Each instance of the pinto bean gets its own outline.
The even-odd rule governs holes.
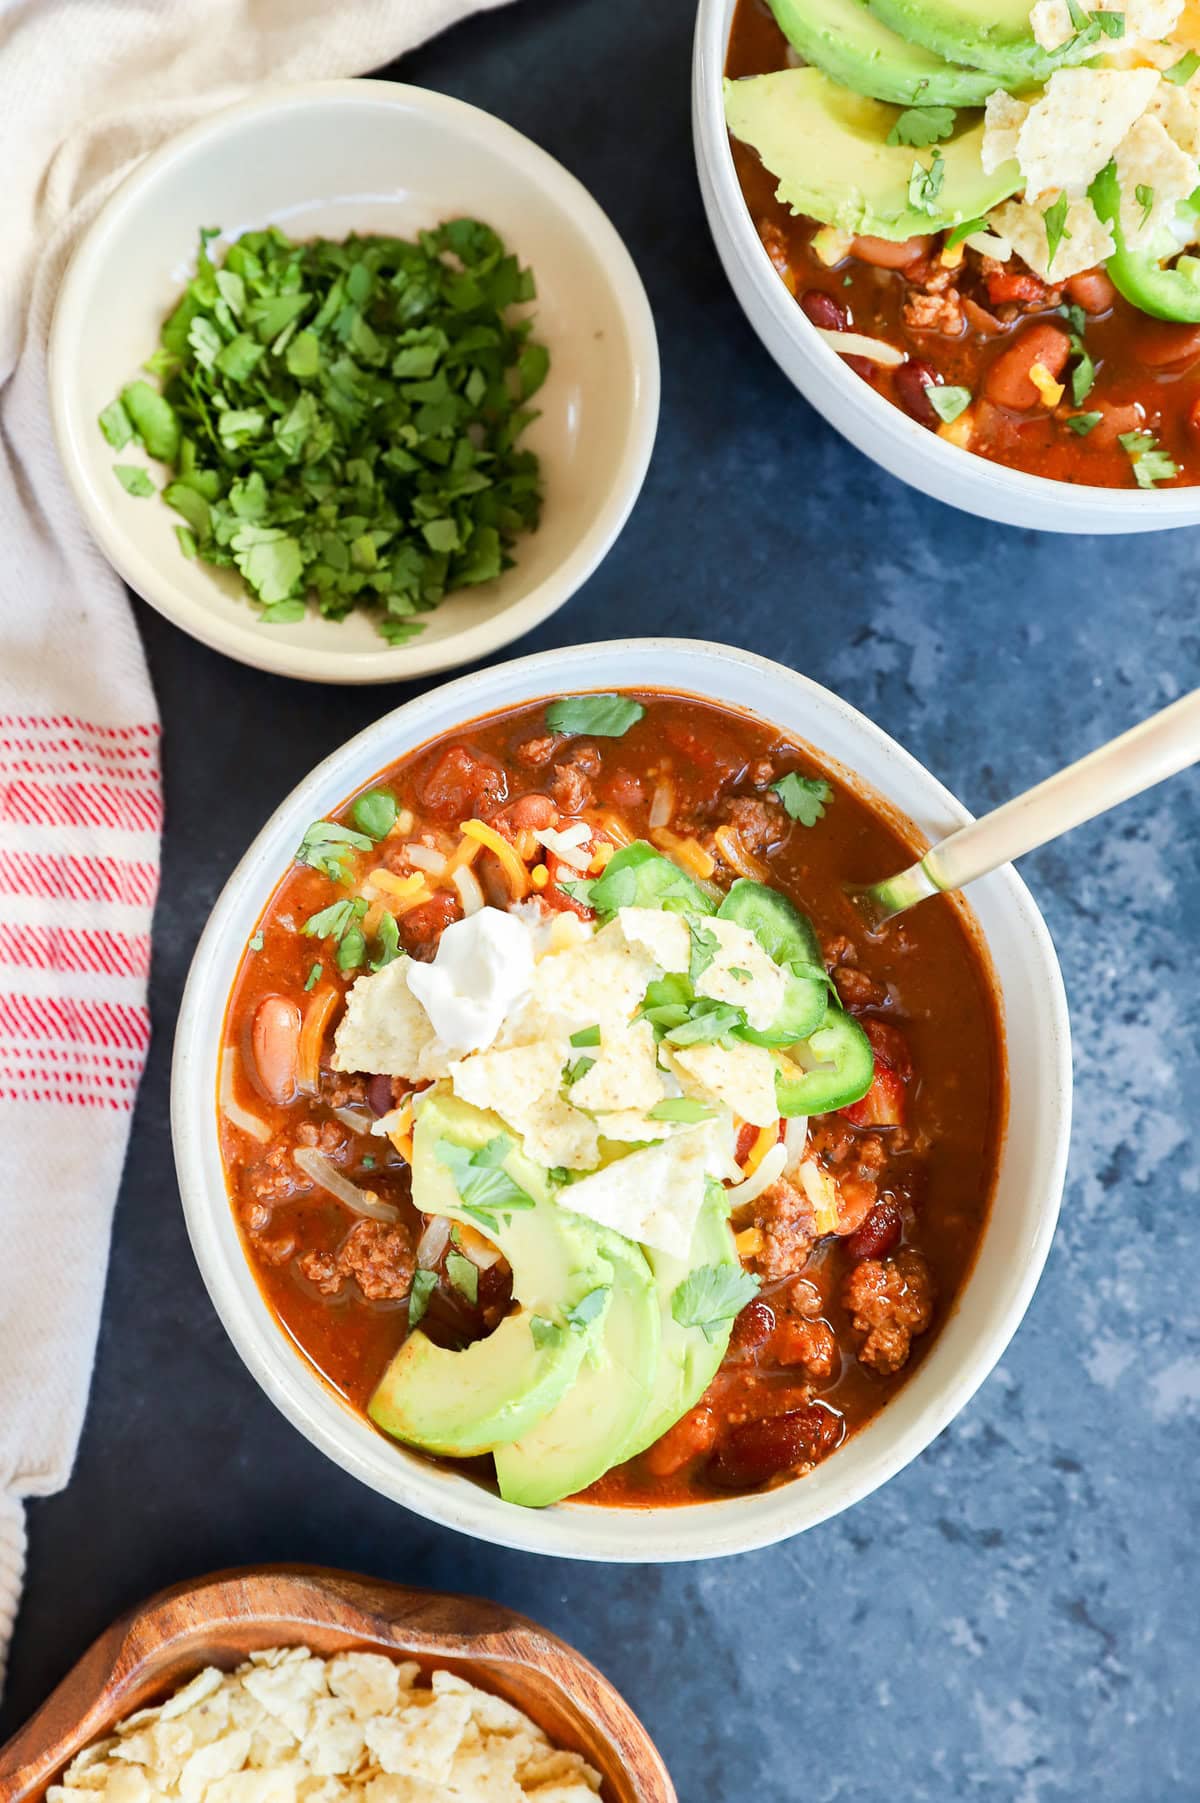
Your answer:
[[[255,1077],[259,1088],[274,1103],[285,1106],[296,1094],[301,1016],[298,1005],[281,995],[273,994],[264,997],[256,1008],[251,1029],[251,1050]]]
[[[1101,448],[1113,445],[1121,434],[1141,429],[1145,422],[1144,411],[1138,403],[1115,405],[1101,403],[1097,409],[1102,415],[1101,419],[1084,438],[1084,443],[1091,447]],[[1091,403],[1085,400],[1084,407],[1088,407]]]
[[[746,1422],[732,1429],[724,1438],[709,1469],[710,1478],[723,1488],[746,1489],[758,1486],[773,1477],[800,1464],[810,1464],[819,1461],[839,1443],[845,1430],[842,1417],[826,1406],[816,1403],[774,1416]]]
[[[1149,368],[1177,368],[1189,365],[1200,356],[1200,325],[1190,325],[1148,318],[1140,323],[1133,344],[1133,353],[1137,361]]]
[[[815,325],[827,330],[842,331],[847,329],[849,321],[848,312],[844,305],[832,296],[819,289],[809,289],[801,296],[799,304],[810,321]]]
[[[909,361],[896,370],[893,379],[897,395],[905,411],[920,424],[937,427],[937,417],[926,395],[926,388],[942,384],[942,376],[928,364],[922,361]]]
[[[905,269],[928,253],[933,243],[932,236],[916,236],[899,242],[869,235],[859,235],[852,239],[849,254],[873,266],[890,269]]]
[[[1067,279],[1065,286],[1069,299],[1081,307],[1090,315],[1099,315],[1107,312],[1115,305],[1116,293],[1114,285],[1104,269],[1098,267],[1077,274]]]
[[[1020,411],[1027,411],[1043,405],[1042,398],[1030,377],[1030,370],[1036,364],[1041,364],[1056,381],[1064,369],[1070,352],[1070,337],[1063,329],[1047,323],[1037,323],[1026,328],[990,367],[985,378],[984,391],[988,399],[997,405]]]

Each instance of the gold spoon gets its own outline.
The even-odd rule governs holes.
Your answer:
[[[995,810],[948,835],[910,867],[875,884],[847,889],[871,931],[878,932],[887,922],[930,896],[958,889],[1144,791],[1200,760],[1200,689],[1195,691]]]

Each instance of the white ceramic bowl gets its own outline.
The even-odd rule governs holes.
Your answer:
[[[1077,533],[1145,532],[1200,523],[1200,487],[1152,492],[1071,485],[1008,468],[954,446],[918,424],[857,376],[818,334],[775,273],[748,210],[736,175],[724,115],[722,81],[735,0],[699,0],[693,51],[693,137],[701,193],[715,245],[734,291],[760,340],[802,395],[848,440],[885,469],[930,496],[983,517],[1019,527]]]
[[[454,681],[386,715],[321,764],[276,811],[230,878],[198,946],[179,1017],[173,1077],[172,1126],[180,1186],[191,1240],[213,1302],[247,1367],[287,1418],[347,1472],[419,1514],[491,1542],[563,1556],[629,1562],[708,1558],[770,1544],[835,1515],[879,1486],[921,1452],[967,1402],[1003,1352],[1029,1303],[1049,1248],[1059,1207],[1069,1136],[1071,1069],[1066,999],[1052,943],[1029,893],[1010,866],[978,883],[971,896],[998,980],[1009,1057],[1010,1119],[994,1203],[975,1266],[956,1307],[917,1370],[881,1413],[813,1474],[779,1489],[690,1507],[640,1510],[564,1503],[546,1511],[525,1511],[382,1437],[346,1407],[293,1350],[264,1303],[244,1252],[225,1186],[217,1135],[216,1092],[224,1013],[238,964],[266,899],[287,868],[304,828],[386,766],[430,739],[491,711],[580,689],[651,686],[712,697],[768,720],[842,765],[934,839],[971,818],[955,799],[899,746],[835,695],[775,663],[726,646],[679,640],[641,640],[542,653]]]
[[[202,121],[144,160],[108,202],[78,247],[59,296],[50,345],[50,402],[62,461],[89,527],[118,572],[153,606],[199,640],[245,663],[288,675],[335,682],[377,682],[424,675],[484,657],[531,629],[575,593],[615,540],[640,490],[654,441],[659,403],[659,365],[653,320],[639,274],[610,221],[578,181],[536,145],[496,118],[436,92],[384,81],[344,81],[272,90]],[[364,614],[333,624],[315,614],[292,626],[263,626],[231,574],[182,558],[175,537],[176,515],[160,501],[128,497],[111,473],[114,461],[142,461],[139,453],[114,454],[97,429],[97,415],[157,345],[160,325],[193,271],[199,227],[218,224],[227,239],[275,221],[295,237],[377,232],[404,236],[464,213],[491,224],[535,274],[537,334],[551,349],[551,372],[535,403],[543,413],[523,439],[543,460],[546,497],[541,527],[516,546],[516,565],[493,583],[460,592],[444,601],[411,644],[390,649]]]

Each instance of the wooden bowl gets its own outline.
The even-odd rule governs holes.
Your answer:
[[[0,1795],[6,1803],[40,1803],[48,1786],[77,1753],[134,1711],[160,1700],[208,1663],[232,1669],[253,1650],[301,1643],[322,1656],[353,1649],[380,1649],[430,1668],[447,1667],[527,1712],[556,1744],[581,1752],[603,1776],[603,1803],[678,1803],[670,1777],[646,1731],[613,1686],[573,1648],[519,1614],[483,1600],[425,1592],[352,1574],[300,1566],[276,1566],[219,1573],[168,1589],[114,1623],[72,1670],[25,1727],[0,1752]]]

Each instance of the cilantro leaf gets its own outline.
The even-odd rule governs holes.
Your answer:
[[[1072,234],[1065,228],[1069,205],[1068,197],[1064,192],[1042,212],[1048,248],[1048,267],[1052,265],[1058,250],[1063,241],[1070,241]]]
[[[769,785],[781,802],[790,818],[807,827],[815,825],[824,814],[833,797],[831,785],[823,779],[807,778],[795,772],[790,772]]]
[[[1144,183],[1140,183],[1135,186],[1135,198],[1137,203],[1142,209],[1140,224],[1142,228],[1146,226],[1153,210],[1155,199],[1155,191],[1154,187]]]
[[[314,962],[310,968],[304,987],[306,992],[311,991],[320,979],[323,973],[323,966],[321,962]]]
[[[144,498],[155,494],[154,485],[147,471],[141,466],[122,464],[115,464],[112,469],[118,480],[127,493],[136,498]]]
[[[953,249],[973,235],[988,230],[988,222],[985,216],[979,216],[959,223],[946,234],[945,245],[946,249]]]
[[[1119,435],[1118,441],[1129,455],[1137,487],[1151,490],[1158,482],[1171,480],[1180,473],[1179,467],[1168,454],[1159,449],[1156,437],[1148,431],[1132,431]]]
[[[492,1217],[488,1224],[494,1226],[494,1215],[535,1207],[535,1200],[502,1167],[502,1161],[513,1148],[513,1142],[504,1135],[497,1135],[491,1142],[473,1152],[455,1142],[439,1137],[435,1147],[437,1160],[449,1169],[464,1210],[475,1219]]]
[[[973,397],[970,390],[963,386],[931,384],[925,388],[925,397],[939,418],[948,424],[958,418],[970,404]]]
[[[1066,422],[1070,430],[1080,437],[1086,436],[1099,423],[1103,416],[1100,412],[1085,412],[1068,417]]]
[[[939,210],[938,202],[945,180],[945,161],[940,150],[936,150],[927,168],[917,159],[914,163],[907,187],[908,204],[915,210],[935,217]]]
[[[553,702],[546,708],[546,721],[549,732],[557,734],[620,738],[646,713],[643,704],[617,694],[583,694]]]
[[[357,797],[351,809],[351,814],[356,826],[372,839],[378,841],[384,839],[394,826],[398,811],[395,797],[387,790],[373,790]]]
[[[410,1332],[416,1327],[426,1312],[429,1300],[438,1283],[438,1277],[435,1271],[419,1268],[414,1271],[409,1297],[408,1328]]]
[[[601,1285],[586,1293],[578,1303],[564,1311],[565,1320],[572,1331],[581,1331],[601,1314],[611,1294],[610,1286]]]
[[[720,942],[715,932],[694,919],[688,918],[688,924],[690,944],[689,981],[695,985],[711,964],[720,947]]]
[[[457,1251],[449,1251],[446,1257],[446,1268],[449,1281],[471,1306],[476,1306],[478,1299],[478,1269],[473,1262]]]
[[[665,1035],[667,1042],[677,1048],[713,1041],[729,1033],[736,1027],[747,1025],[744,1009],[727,1003],[714,1003],[705,1000],[693,1004],[685,1021],[669,1029]]]
[[[597,1061],[593,1058],[585,1055],[564,1067],[563,1076],[564,1087],[571,1087],[591,1070]]]
[[[909,146],[920,149],[950,136],[954,130],[955,112],[954,107],[933,105],[910,108],[900,113],[887,136],[886,143],[891,146]]]
[[[742,1269],[723,1264],[708,1264],[694,1270],[676,1287],[671,1300],[672,1315],[678,1326],[699,1328],[710,1342],[716,1340],[741,1310],[758,1293],[759,1283],[754,1276]]]
[[[362,897],[340,900],[310,916],[301,927],[302,935],[311,937],[340,939],[355,920],[360,919],[368,911],[366,902]]]
[[[559,879],[556,886],[565,894],[582,905],[589,908],[593,905],[592,898],[594,879]]]
[[[349,881],[349,873],[345,862],[351,850],[371,850],[374,842],[365,835],[334,822],[318,821],[309,826],[295,855],[296,860],[320,871],[334,880]]]
[[[377,954],[369,960],[369,967],[372,972],[380,970],[400,955],[401,951],[397,921],[394,915],[386,911],[381,916],[376,936]]]
[[[120,400],[114,400],[97,416],[101,432],[112,449],[121,451],[133,438],[133,428],[127,413]]]
[[[559,1346],[565,1337],[566,1330],[563,1325],[538,1315],[533,1315],[530,1319],[530,1330],[535,1346],[539,1349]]]

